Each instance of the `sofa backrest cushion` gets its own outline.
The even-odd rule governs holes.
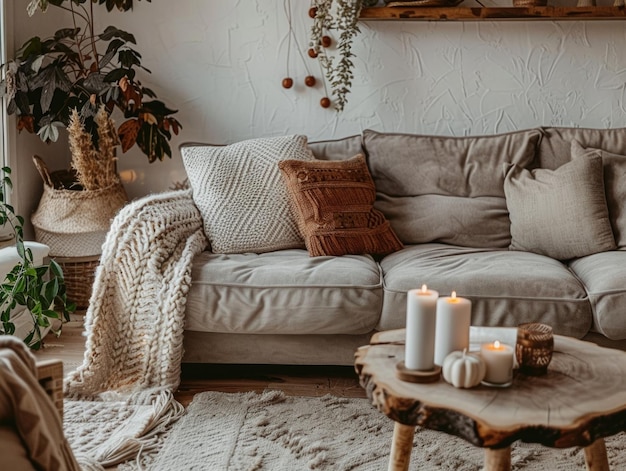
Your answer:
[[[369,165],[378,193],[376,207],[384,213],[401,241],[406,244],[440,242],[469,247],[508,247],[510,243],[509,219],[503,190],[504,178],[502,167],[504,163],[514,163],[523,167],[533,163],[541,135],[541,130],[529,130],[489,136],[455,137],[381,133],[366,129],[363,139]]]
[[[620,250],[626,250],[626,155],[621,155],[605,151],[600,149],[588,148],[583,147],[577,140],[571,142],[572,159],[587,158],[594,156],[600,156],[603,164],[604,183],[609,216],[613,232],[617,246]]]
[[[317,159],[322,160],[346,160],[360,153],[364,153],[362,145],[362,139],[361,135],[355,135],[343,138],[331,140],[315,141],[310,142],[307,144]]]
[[[181,147],[183,161],[193,192],[193,200],[203,216],[204,228],[214,253],[240,253],[249,252],[260,253],[289,248],[302,248],[304,244],[290,206],[289,195],[278,168],[278,162],[286,159],[313,160],[314,156],[308,147],[306,136],[293,136],[253,139],[224,146],[192,145]]]
[[[551,127],[541,127],[542,137],[538,149],[536,162],[532,166],[542,168],[555,169],[571,160],[571,145],[572,141],[576,140],[581,143],[583,147],[588,147],[600,149],[613,153],[622,155],[626,155],[626,128],[601,129],[579,128]]]

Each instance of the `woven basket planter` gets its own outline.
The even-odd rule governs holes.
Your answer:
[[[60,190],[44,185],[44,191],[38,207],[31,220],[35,230],[36,240],[50,246],[50,256],[67,257],[82,257],[99,255],[112,220],[116,213],[129,201],[122,184],[117,184],[100,190],[86,191]]]
[[[92,256],[90,257],[58,257],[54,259],[61,267],[63,271],[66,293],[68,300],[75,303],[78,311],[83,311],[88,308],[89,302],[91,296],[93,283],[95,279],[96,270],[99,264],[100,256]]]

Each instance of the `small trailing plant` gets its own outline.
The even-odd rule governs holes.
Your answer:
[[[70,12],[72,25],[58,30],[52,37],[42,39],[38,35],[25,42],[17,52],[14,59],[4,64],[5,78],[0,86],[5,96],[8,113],[17,115],[17,129],[37,134],[44,142],[55,141],[59,138],[59,129],[69,126],[71,110],[77,110],[96,148],[98,148],[98,133],[94,118],[102,105],[110,115],[117,109],[126,119],[117,130],[123,153],[136,144],[150,161],[163,160],[165,155],[171,157],[170,141],[173,133],[177,134],[182,126],[172,115],[176,112],[157,99],[156,94],[137,79],[138,68],[151,73],[141,62],[141,54],[133,48],[136,43],[134,35],[110,25],[100,33],[96,33],[94,27],[94,4],[105,5],[109,12],[114,8],[123,11],[132,10],[133,0],[31,0],[27,7],[29,15],[52,6]]]
[[[334,106],[337,111],[342,111],[347,103],[347,95],[350,91],[352,84],[353,76],[352,46],[355,38],[360,32],[358,25],[358,19],[363,5],[370,5],[372,1],[362,0],[314,0],[310,13],[314,20],[311,30],[311,38],[309,55],[318,59],[323,70],[326,79],[332,91]],[[336,30],[339,34],[336,48],[339,54],[338,58],[329,55],[324,40],[327,33],[332,30]]]
[[[15,326],[11,318],[11,313],[19,306],[25,306],[33,320],[33,328],[23,341],[32,349],[39,349],[43,345],[42,330],[52,325],[50,320],[55,319],[69,320],[69,314],[75,310],[75,305],[67,300],[62,268],[52,259],[48,265],[35,266],[32,251],[26,247],[23,238],[23,229],[24,219],[20,216],[15,214],[14,209],[6,200],[6,191],[12,187],[10,176],[11,171],[10,167],[3,167],[2,172],[2,184],[0,184],[0,225],[10,225],[15,235],[15,246],[20,260],[6,276],[4,280],[0,285],[0,334],[11,335],[15,333]],[[60,336],[61,327],[55,333]]]

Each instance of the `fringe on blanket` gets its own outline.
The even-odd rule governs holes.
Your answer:
[[[183,414],[183,407],[172,397],[180,381],[180,368],[183,352],[182,344],[186,296],[191,286],[192,259],[209,245],[203,231],[201,216],[191,198],[191,191],[185,190],[148,196],[126,206],[115,218],[105,241],[85,321],[86,349],[82,365],[65,380],[66,402],[73,407],[66,407],[66,434],[79,460],[87,470],[111,466],[153,449],[158,445],[158,436]],[[108,411],[116,411],[117,417],[98,422]],[[94,430],[87,430],[91,419]],[[78,435],[71,432],[82,428]]]

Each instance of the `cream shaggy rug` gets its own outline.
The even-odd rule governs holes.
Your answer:
[[[290,397],[278,391],[269,391],[262,394],[250,393],[231,394],[211,392],[200,393],[195,396],[186,413],[173,427],[156,457],[152,457],[143,465],[148,469],[161,470],[272,471],[329,470],[379,471],[386,469],[393,428],[393,423],[374,409],[367,400],[341,398],[326,396],[318,398]],[[410,470],[433,470],[478,471],[482,469],[483,451],[455,437],[419,428],[416,432]],[[582,449],[557,450],[518,442],[513,445],[512,466],[514,470],[568,471],[585,469]],[[626,469],[626,433],[606,439],[611,469],[618,470]]]

